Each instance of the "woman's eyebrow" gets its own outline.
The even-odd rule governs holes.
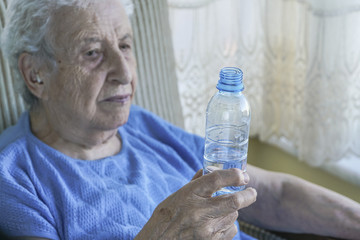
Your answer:
[[[94,37],[88,37],[83,39],[82,38],[81,42],[86,44],[87,43],[92,43],[101,42],[100,38]]]
[[[128,33],[126,34],[121,38],[118,40],[123,41],[127,39],[133,40],[131,39],[133,39],[132,34]]]
[[[100,38],[96,37],[86,37],[80,41],[82,45],[83,44],[94,43],[102,42],[102,40]],[[128,39],[132,40],[133,39],[132,34],[128,33],[130,34],[126,34],[121,38],[118,40],[123,41],[124,41]]]
[[[101,43],[101,39],[97,37],[83,37],[85,38],[81,38],[78,40],[76,45],[81,48],[93,43]]]

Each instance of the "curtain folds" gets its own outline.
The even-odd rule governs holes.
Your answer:
[[[184,127],[183,120],[182,111],[179,99],[178,85],[176,76],[174,56],[168,15],[167,0],[153,0],[149,1],[137,0],[133,0],[135,8],[134,14],[131,19],[134,35],[135,54],[138,62],[137,66],[138,78],[139,78],[137,92],[135,95],[135,103],[157,114],[172,123],[180,127]]]
[[[317,166],[347,158],[356,158],[360,161],[360,30],[360,1],[284,0],[233,0],[193,1],[192,6],[181,0],[168,0],[169,8],[180,94],[186,129],[200,135],[204,135],[206,105],[214,92],[220,69],[226,66],[238,66],[244,71],[245,94],[249,99],[252,110],[251,134],[266,142],[276,145],[313,165]]]
[[[9,126],[14,124],[17,120],[21,113],[25,108],[24,104],[21,97],[15,93],[16,91],[15,86],[12,80],[12,73],[7,61],[4,60],[3,52],[0,47],[0,133]],[[0,35],[1,37],[2,30],[5,24],[4,13],[7,6],[8,2],[7,0],[0,1]]]

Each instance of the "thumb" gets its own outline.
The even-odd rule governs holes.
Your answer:
[[[203,174],[203,169],[198,170],[197,172],[193,177],[191,181],[192,181],[202,176]]]

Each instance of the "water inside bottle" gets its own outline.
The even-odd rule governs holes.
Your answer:
[[[237,168],[242,169],[246,164],[247,159],[246,158],[240,161],[226,162],[213,161],[209,160],[204,157],[204,174],[210,173],[211,172],[215,170],[224,169]],[[246,186],[230,186],[221,189],[213,194],[212,197],[224,194],[231,193],[244,190]]]
[[[238,168],[244,171],[246,170],[247,157],[248,141],[248,134],[246,126],[217,125],[207,130],[207,136],[205,144],[204,162],[203,164],[204,174],[210,173],[215,170],[235,168]],[[246,186],[230,186],[221,189],[212,195],[216,196],[224,194],[243,190]]]

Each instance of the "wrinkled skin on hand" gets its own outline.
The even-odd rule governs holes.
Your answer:
[[[246,207],[255,202],[257,194],[255,189],[249,188],[242,191],[231,194],[227,194],[215,197],[211,197],[213,193],[225,186],[238,186],[247,184],[249,178],[247,174],[238,169],[230,169],[228,170],[218,170],[206,175],[202,176],[200,171],[194,176],[193,180],[163,201],[158,205],[149,221],[135,239],[179,239],[183,240],[192,239],[231,239],[237,234],[237,228],[235,222],[238,216],[238,210]]]

